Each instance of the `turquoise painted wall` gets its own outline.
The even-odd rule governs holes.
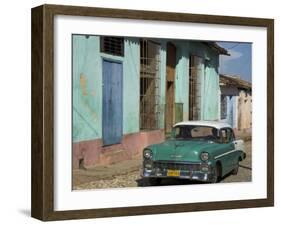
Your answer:
[[[100,53],[100,39],[96,36],[74,35],[72,36],[73,43],[73,119],[73,141],[76,142],[84,140],[88,140],[97,139],[102,137],[102,59],[104,58],[116,60],[123,62],[123,128],[123,134],[133,133],[139,131],[139,76],[140,72],[139,63],[139,39],[135,38],[126,38],[124,44],[124,57],[120,57],[102,53]],[[138,84],[133,86],[132,84]]]
[[[135,133],[139,131],[139,98],[140,88],[139,84],[140,84],[139,78],[140,74],[140,57],[139,38],[125,38],[124,62],[123,67],[124,72],[123,83],[123,134]]]
[[[97,139],[102,137],[102,58],[120,60],[123,64],[123,134],[135,133],[139,131],[139,94],[140,58],[139,38],[125,38],[124,47],[124,57],[118,57],[102,53],[100,53],[100,41],[98,36],[73,35],[73,120],[73,142],[88,140]],[[217,70],[218,66],[218,55],[205,45],[199,42],[194,42],[178,40],[171,40],[177,46],[177,59],[175,85],[175,103],[183,103],[183,119],[188,121],[189,89],[189,61],[190,55],[194,55],[202,57],[207,63],[201,65],[202,71],[200,76],[202,97],[201,106],[201,120],[217,120],[219,116],[218,107],[219,78]],[[160,98],[159,101],[159,128],[164,129],[166,76],[166,52],[167,40],[158,40],[156,40],[161,46],[160,53],[159,78],[160,76],[159,91]]]
[[[203,113],[203,119],[206,120],[219,120],[219,110],[218,112],[219,100],[218,98],[219,94],[219,76],[217,68],[218,68],[218,58],[213,53],[213,57],[210,53],[210,59],[205,65],[204,89],[204,96],[203,100],[204,104]]]
[[[219,118],[218,107],[219,83],[218,64],[219,60],[218,54],[202,43],[198,42],[192,42],[192,46],[190,42],[190,54],[195,55],[201,57],[205,60],[204,65],[202,65],[201,82],[201,91],[202,95],[201,102],[201,120],[218,120]]]
[[[102,84],[101,67],[101,60],[99,54],[99,38],[92,36],[87,37],[78,35],[73,35],[72,39],[73,43],[73,71],[72,75],[73,77],[72,81],[73,91],[73,128],[72,126],[73,141],[88,140],[102,137],[101,136],[102,130],[101,131],[102,99],[102,89],[101,82]]]
[[[190,58],[189,42],[185,41],[174,41],[173,43],[176,45],[177,49],[176,57],[177,57],[176,73],[175,88],[175,102],[178,103],[183,103],[183,120],[188,120],[189,108],[189,56]]]
[[[177,47],[177,55],[176,78],[176,84],[175,103],[183,103],[183,119],[188,121],[189,103],[189,59],[191,55],[195,55],[199,57],[202,57],[205,62],[200,66],[201,72],[199,75],[201,82],[201,120],[219,120],[218,103],[219,87],[218,62],[218,54],[211,50],[205,45],[199,42],[183,41],[175,41],[173,42]]]

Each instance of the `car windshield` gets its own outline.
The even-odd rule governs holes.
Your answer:
[[[205,140],[217,142],[219,139],[219,132],[216,128],[212,127],[204,126],[198,126],[184,125],[180,125],[182,126],[177,126],[172,129],[171,137],[172,139],[183,140]]]

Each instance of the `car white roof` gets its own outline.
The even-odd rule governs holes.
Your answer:
[[[227,127],[231,128],[231,127],[228,123],[217,121],[185,121],[177,123],[173,126],[187,125],[198,126],[206,126],[213,127],[217,129],[219,129]]]

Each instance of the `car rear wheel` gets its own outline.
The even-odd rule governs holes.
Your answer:
[[[238,160],[234,169],[233,169],[231,173],[234,175],[237,175],[239,170],[239,160]]]

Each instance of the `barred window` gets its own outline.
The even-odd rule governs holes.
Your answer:
[[[189,120],[199,120],[201,116],[201,74],[205,72],[203,71],[202,70],[203,60],[202,58],[197,56],[192,55],[190,56],[189,67]]]
[[[140,43],[140,53],[141,57],[140,62],[140,119],[140,129],[144,130],[158,129],[159,125],[158,119],[160,114],[159,103],[159,83],[160,77],[159,79],[160,49],[160,45],[150,40],[142,39]]]
[[[124,56],[124,38],[116,37],[105,36],[101,36],[100,41],[101,45],[101,52],[117,56]]]

